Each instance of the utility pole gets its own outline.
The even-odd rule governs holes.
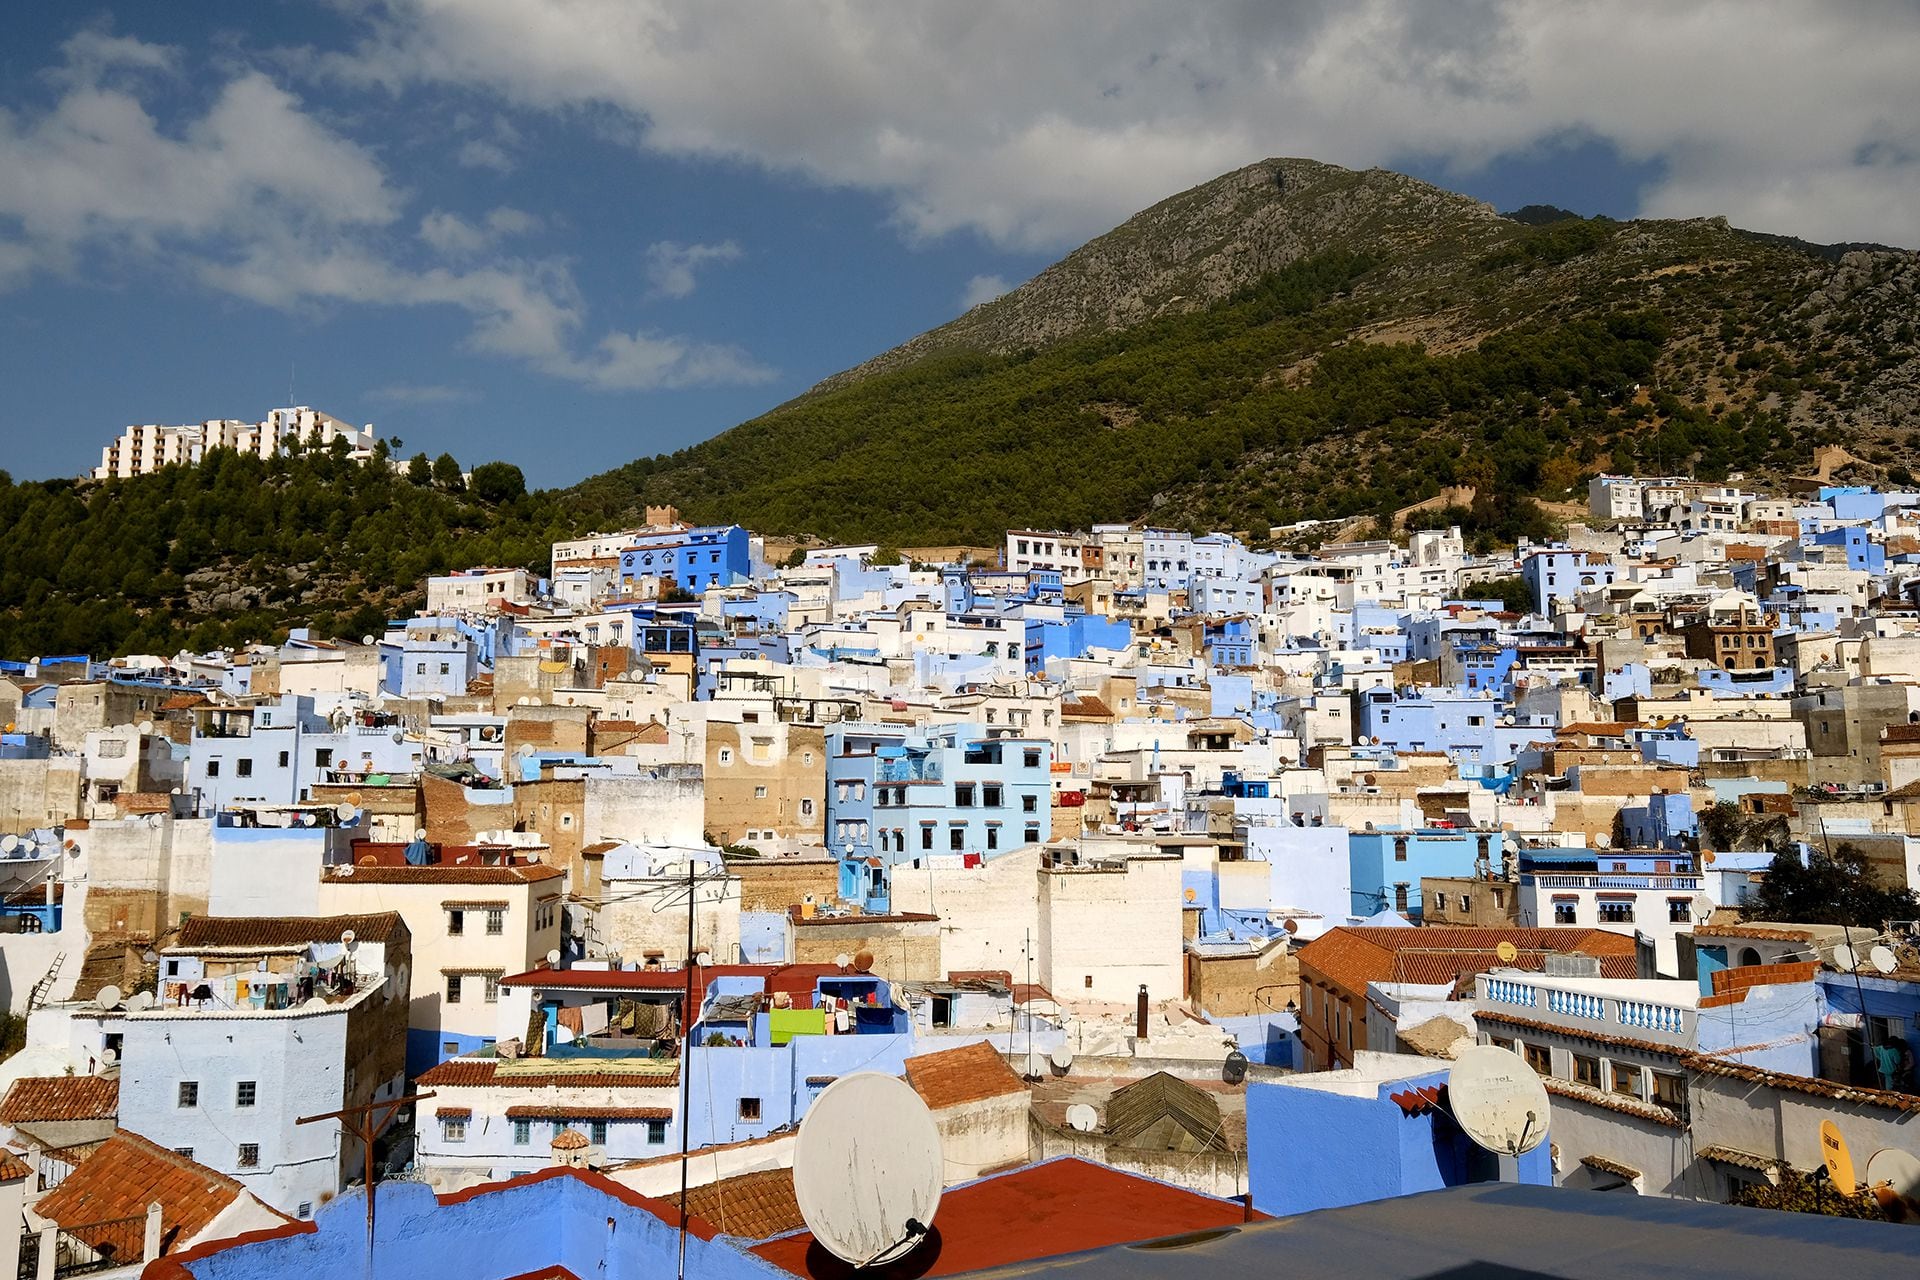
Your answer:
[[[688,894],[686,951],[683,961],[684,988],[681,1015],[681,1051],[679,1064],[681,1148],[677,1280],[685,1280],[688,1222],[689,1166],[690,1090],[689,1058],[691,1039],[696,923],[695,899],[697,890],[695,879],[695,861],[690,850],[687,858]]]
[[[436,1097],[433,1091],[347,1107],[335,1111],[297,1118],[295,1124],[302,1125],[332,1119],[338,1120],[342,1128],[362,1142],[364,1157],[364,1181],[368,1246],[370,1254],[374,1243],[375,1209],[374,1140],[402,1106]]]

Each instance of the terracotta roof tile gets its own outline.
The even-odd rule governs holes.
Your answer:
[[[608,1071],[555,1072],[496,1078],[497,1059],[452,1059],[435,1066],[418,1077],[416,1083],[423,1087],[481,1087],[494,1086],[522,1088],[569,1087],[599,1087],[603,1086],[657,1088],[678,1086],[678,1072],[654,1076]]]
[[[34,1171],[18,1154],[10,1150],[0,1148],[0,1182],[14,1181],[28,1176]]]
[[[626,1107],[549,1104],[509,1106],[505,1114],[512,1119],[591,1120],[671,1120],[673,1112],[669,1107]]]
[[[585,1134],[573,1129],[564,1129],[552,1138],[550,1145],[554,1150],[579,1150],[591,1145],[590,1140]]]
[[[295,947],[338,940],[344,931],[351,929],[359,939],[382,943],[392,937],[396,927],[404,927],[399,912],[382,913],[325,917],[191,917],[184,921],[168,951],[190,951],[202,948],[255,947]]]
[[[1599,957],[1604,977],[1629,978],[1638,976],[1634,939],[1627,935],[1582,928],[1483,928],[1436,926],[1406,928],[1337,927],[1299,950],[1300,964],[1356,995],[1370,982],[1453,983],[1461,977],[1504,967],[1537,972],[1543,970],[1547,954],[1575,952]],[[1496,949],[1501,942],[1511,942],[1520,952],[1513,961],[1500,960]]]
[[[764,1240],[805,1226],[796,1200],[791,1169],[783,1168],[748,1173],[691,1188],[686,1197],[687,1212],[705,1220],[720,1233],[751,1240]],[[676,1194],[666,1198],[677,1207],[681,1198]]]
[[[1646,1120],[1670,1128],[1684,1128],[1683,1122],[1677,1115],[1660,1106],[1634,1097],[1606,1092],[1553,1077],[1542,1078],[1542,1084],[1549,1094]]]
[[[1906,1112],[1920,1111],[1920,1095],[1845,1085],[1823,1079],[1767,1070],[1698,1053],[1685,1055],[1684,1060],[1689,1067],[1706,1074],[1741,1080],[1813,1095],[1866,1104]]]
[[[1026,1086],[989,1042],[976,1042],[965,1046],[907,1058],[904,1065],[908,1081],[931,1108],[938,1109],[1026,1091]]]
[[[86,1239],[88,1225],[115,1223],[144,1214],[148,1203],[156,1201],[162,1205],[162,1253],[169,1252],[194,1238],[240,1195],[246,1194],[240,1182],[125,1130],[120,1130],[34,1206],[35,1212]]]
[[[1814,935],[1811,930],[1773,925],[1735,923],[1737,924],[1697,926],[1694,930],[1694,937],[1725,937],[1804,942],[1813,940]]]
[[[118,1115],[119,1079],[94,1076],[29,1077],[16,1080],[0,1103],[0,1123],[15,1125],[22,1123],[111,1119]]]

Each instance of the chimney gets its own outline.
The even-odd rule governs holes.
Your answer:
[[[1136,1037],[1141,1040],[1148,1039],[1148,1022],[1149,1000],[1147,984],[1140,984],[1137,995],[1136,1006]]]

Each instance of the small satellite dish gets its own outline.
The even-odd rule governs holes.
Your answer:
[[[710,951],[702,950],[696,953],[695,960],[696,964],[703,967],[711,966],[712,962],[712,957]]]
[[[1876,971],[1883,974],[1891,974],[1898,966],[1898,957],[1891,948],[1883,944],[1877,944],[1869,951],[1869,962]]]
[[[561,952],[557,949],[550,949],[546,954],[545,958],[549,966],[556,966],[561,958]]]
[[[10,854],[18,848],[20,843],[18,837],[12,833],[0,837],[0,853]]]
[[[1282,923],[1282,930],[1289,935],[1297,935],[1299,931],[1300,927],[1296,919],[1290,918],[1285,918]]]
[[[1709,866],[1713,865],[1717,858],[1715,851],[1710,850],[1703,853],[1702,858],[1703,864]]]
[[[1067,1107],[1066,1120],[1069,1127],[1079,1132],[1091,1132],[1098,1126],[1098,1113],[1092,1105],[1084,1103],[1076,1103]]]
[[[1225,1084],[1240,1084],[1245,1080],[1249,1065],[1249,1060],[1245,1054],[1236,1048],[1228,1054],[1224,1061],[1222,1075]]]
[[[1196,902],[1197,898],[1197,891],[1193,888],[1189,887],[1184,890],[1184,901],[1190,904]]]
[[[155,998],[152,992],[140,991],[127,998],[126,1008],[130,1012],[141,1012],[152,1008],[155,1004]]]
[[[1920,1223],[1920,1158],[1906,1150],[1891,1148],[1879,1150],[1869,1161],[1866,1170],[1867,1189],[1876,1199],[1888,1217],[1898,1222]]]
[[[375,638],[370,634],[361,636],[361,642],[363,646],[372,646],[375,642]]]
[[[1473,1046],[1463,1050],[1453,1064],[1448,1083],[1448,1107],[1455,1122],[1470,1139],[1483,1148],[1500,1155],[1517,1156],[1533,1150],[1546,1138],[1549,1124],[1549,1100],[1539,1077],[1518,1054],[1493,1046]]]
[[[355,805],[347,802],[341,802],[335,806],[334,812],[338,820],[344,823],[352,821],[357,812]]]
[[[339,939],[341,947],[350,948],[355,944],[356,938],[355,931],[348,929],[342,932]]]
[[[104,1049],[99,1056],[99,1062],[102,1067],[111,1067],[118,1061],[118,1054],[112,1049]]]
[[[123,1002],[123,992],[116,986],[110,984],[100,988],[96,997],[96,1002],[102,1010],[110,1010],[121,1006]]]
[[[413,839],[417,841],[425,841],[427,838],[427,831],[423,828],[417,828],[413,834]]]
[[[1510,964],[1518,958],[1519,951],[1516,945],[1510,941],[1503,940],[1494,948],[1497,958],[1504,963]]]
[[[154,723],[150,720],[142,720],[137,727],[138,733],[143,736],[151,735],[154,731]]]
[[[874,1072],[860,1072],[840,1077],[826,1088],[807,1112],[795,1142],[793,1173],[795,1194],[802,1217],[817,1242],[836,1257],[857,1267],[884,1265],[907,1255],[928,1235],[943,1190],[944,1162],[938,1130],[924,1101],[903,1079]]]
[[[1049,1056],[1049,1061],[1054,1068],[1064,1073],[1071,1068],[1074,1060],[1074,1054],[1069,1046],[1062,1044],[1052,1050]]]
[[[1850,946],[1842,945],[1835,948],[1832,957],[1832,964],[1838,970],[1845,972],[1855,971],[1860,966],[1860,958]]]
[[[392,741],[398,744],[405,742],[405,735],[403,731],[399,730],[395,730],[391,736]]]
[[[861,950],[852,958],[855,971],[859,973],[870,973],[874,960],[874,956],[870,951]]]
[[[835,958],[834,963],[836,967],[844,971],[848,968],[851,963],[852,957],[846,953],[840,953]]]

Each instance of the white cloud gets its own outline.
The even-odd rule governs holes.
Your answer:
[[[492,142],[482,139],[475,139],[464,143],[456,154],[457,161],[465,167],[489,169],[499,173],[511,173],[515,166],[514,161],[503,148]]]
[[[980,274],[970,278],[962,292],[960,306],[963,312],[1002,296],[1012,287],[1005,278],[997,274]]]
[[[1652,0],[1570,6],[1550,0],[1228,2],[1187,7],[1154,0],[1104,0],[1098,11],[1015,0],[773,6],[712,0],[695,8],[660,0],[384,0],[359,47],[316,60],[335,76],[394,88],[426,82],[494,93],[513,106],[614,116],[641,145],[662,153],[743,161],[817,181],[887,192],[909,237],[972,229],[1005,246],[1054,249],[1076,242],[1176,190],[1267,155],[1305,155],[1363,168],[1421,154],[1465,168],[1569,134],[1604,139],[1631,159],[1667,158],[1667,175],[1644,194],[1649,212],[1728,215],[1738,223],[1815,238],[1919,242],[1920,8],[1858,0],[1708,0],[1687,6]],[[1879,142],[1878,163],[1857,162]]]
[[[743,255],[735,242],[729,240],[713,244],[681,244],[665,240],[651,244],[646,251],[646,268],[653,296],[678,299],[691,295],[696,287],[696,272],[709,263],[728,263],[736,261]]]
[[[740,350],[668,335],[613,331],[598,339],[585,335],[588,308],[566,262],[501,254],[505,241],[539,232],[544,220],[525,210],[501,205],[475,220],[443,209],[419,219],[416,238],[448,265],[411,266],[397,229],[407,202],[371,152],[307,114],[300,101],[259,72],[244,71],[216,89],[204,115],[165,127],[149,113],[135,87],[106,81],[108,67],[165,71],[175,60],[169,51],[96,33],[84,33],[65,46],[66,59],[48,80],[63,87],[57,101],[39,115],[0,114],[0,289],[19,286],[41,271],[77,272],[98,261],[180,273],[213,290],[271,307],[311,311],[317,304],[455,308],[471,317],[468,350],[513,358],[554,376],[613,391],[760,381],[772,375]],[[396,403],[410,393],[389,388]]]
[[[502,239],[539,230],[543,224],[537,216],[519,209],[503,206],[490,211],[479,225],[452,213],[436,210],[422,217],[418,233],[420,238],[443,256],[456,257],[474,255],[493,246]]]

